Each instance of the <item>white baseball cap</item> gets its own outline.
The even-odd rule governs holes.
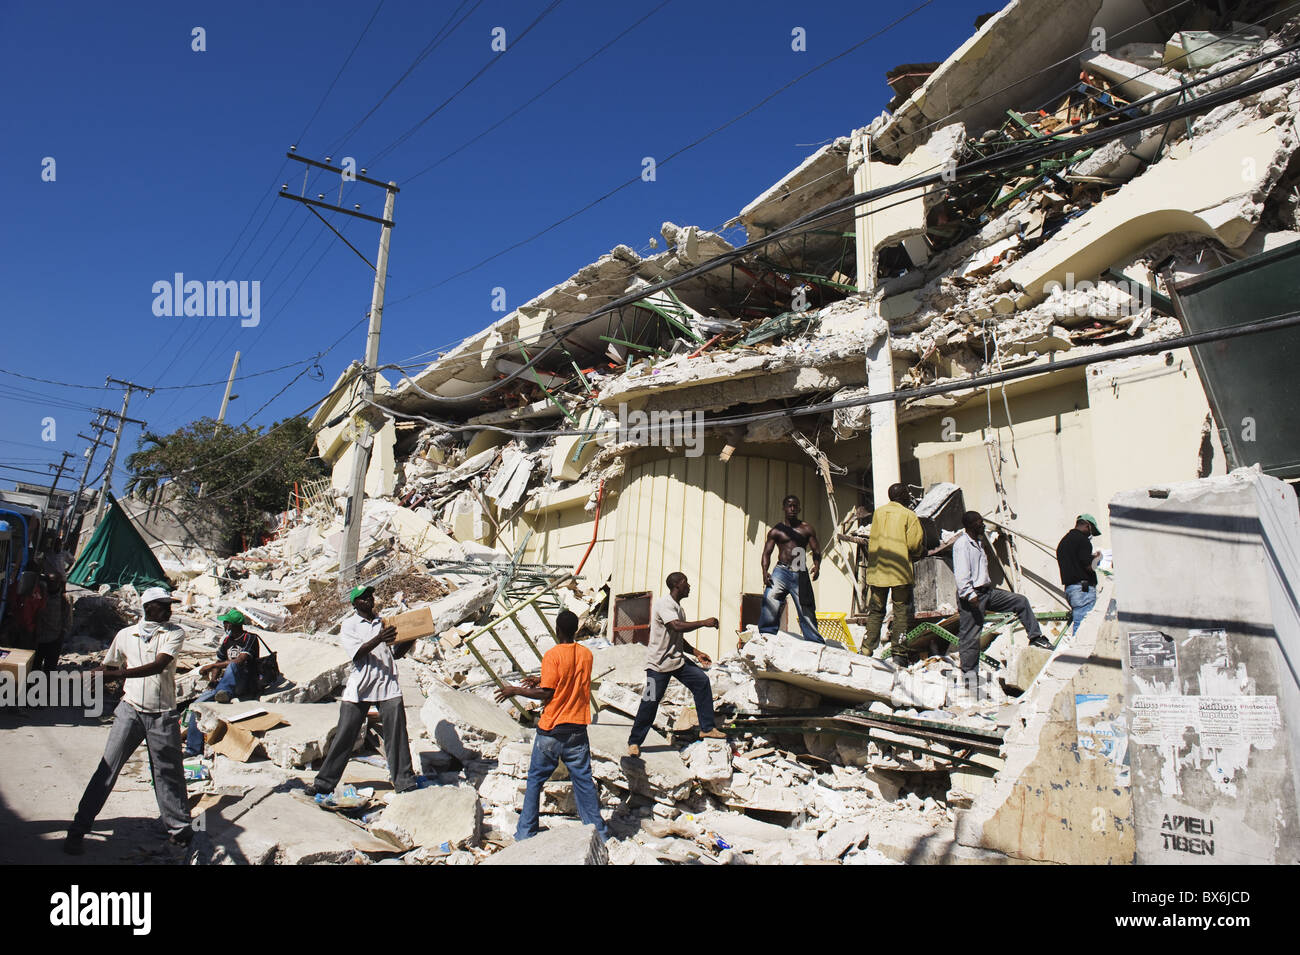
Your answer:
[[[161,587],[152,587],[145,590],[141,597],[141,604],[143,606],[155,601],[159,601],[176,602],[170,595],[169,591]]]

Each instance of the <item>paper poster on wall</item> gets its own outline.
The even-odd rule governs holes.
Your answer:
[[[1176,670],[1177,662],[1176,647],[1173,638],[1159,631],[1133,631],[1128,634],[1129,656],[1130,669],[1163,669]]]
[[[1105,759],[1115,766],[1117,785],[1129,786],[1128,745],[1128,735],[1123,715],[1111,719],[1107,717],[1110,698],[1108,694],[1075,694],[1078,753],[1082,759]]]
[[[1131,739],[1134,744],[1182,746],[1193,743],[1204,749],[1220,750],[1245,744],[1262,749],[1273,748],[1280,719],[1276,696],[1187,696],[1138,695],[1131,699],[1132,720]]]

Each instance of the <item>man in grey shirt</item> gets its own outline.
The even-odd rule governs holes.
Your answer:
[[[986,611],[1015,613],[1026,631],[1032,646],[1050,650],[1053,646],[1043,635],[1028,601],[1024,596],[992,588],[984,546],[984,520],[978,511],[966,511],[962,520],[965,531],[959,535],[952,549],[959,611],[959,652],[963,676],[978,671],[979,641]]]
[[[725,734],[715,728],[711,683],[703,668],[685,659],[685,653],[694,656],[704,668],[712,664],[710,656],[684,642],[684,633],[707,627],[718,629],[717,618],[687,622],[680,601],[690,595],[690,583],[682,572],[674,572],[665,579],[669,593],[656,599],[652,605],[647,653],[647,679],[641,702],[629,737],[628,756],[637,757],[657,713],[670,679],[676,678],[693,693],[702,737],[725,738]]]

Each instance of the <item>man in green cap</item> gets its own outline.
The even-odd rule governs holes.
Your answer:
[[[223,625],[225,635],[217,651],[217,661],[200,668],[200,674],[209,676],[210,686],[193,702],[198,703],[214,700],[219,703],[227,703],[234,697],[244,700],[257,700],[260,691],[259,664],[260,641],[257,634],[243,629],[247,619],[238,609],[230,609],[217,618]],[[187,731],[185,755],[190,757],[201,755],[203,748],[203,736],[197,728],[197,714],[191,710]]]
[[[1090,514],[1085,513],[1077,516],[1074,528],[1067,532],[1058,544],[1056,553],[1060,575],[1070,605],[1073,625],[1071,636],[1075,635],[1083,619],[1095,604],[1097,597],[1097,578],[1093,563],[1101,554],[1092,547],[1091,538],[1100,535],[1096,519]]]
[[[379,711],[383,744],[394,789],[398,793],[418,789],[418,783],[412,769],[404,704],[396,670],[396,661],[410,649],[411,643],[403,643],[395,651],[392,647],[397,633],[396,627],[384,624],[376,612],[373,588],[357,586],[348,593],[355,611],[340,624],[340,645],[352,656],[352,669],[340,699],[340,718],[324,762],[308,792],[317,795],[332,793],[340,782],[359,732],[372,705]]]

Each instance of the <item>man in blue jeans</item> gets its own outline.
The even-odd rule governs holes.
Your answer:
[[[208,675],[222,670],[220,678],[193,702],[200,703],[215,700],[220,703],[227,703],[235,697],[241,700],[257,700],[260,691],[259,654],[260,645],[258,635],[243,628],[247,620],[239,610],[231,609],[217,617],[223,624],[225,635],[217,651],[217,661],[200,668],[200,674]],[[186,736],[185,756],[199,756],[203,751],[203,735],[197,728],[198,715],[191,710]]]
[[[1092,548],[1091,538],[1100,535],[1096,520],[1091,514],[1078,514],[1074,528],[1067,532],[1059,543],[1056,553],[1061,581],[1071,608],[1072,624],[1071,636],[1076,634],[1084,618],[1097,602],[1097,577],[1092,562],[1101,555]]]
[[[799,519],[800,503],[796,496],[787,494],[782,503],[785,521],[777,524],[769,531],[763,548],[760,565],[765,586],[758,627],[759,633],[776,633],[786,596],[792,596],[803,640],[819,643],[825,642],[818,632],[812,582],[818,578],[821,555],[815,532],[810,524]],[[778,563],[769,574],[768,568],[774,548],[778,549]]]
[[[647,681],[629,738],[628,756],[640,757],[640,747],[644,742],[671,679],[676,678],[693,693],[702,738],[725,738],[725,734],[715,728],[711,682],[702,668],[711,666],[711,657],[686,643],[682,634],[702,628],[719,628],[716,617],[698,621],[687,621],[680,602],[690,595],[690,585],[686,575],[675,571],[665,579],[669,593],[656,599],[652,605],[647,653]],[[702,666],[698,666],[686,660],[685,653],[694,656]]]
[[[504,685],[495,692],[498,703],[517,695],[542,701],[544,708],[540,717],[529,769],[525,796],[515,835],[517,842],[537,835],[542,788],[562,761],[568,769],[580,818],[584,824],[594,825],[602,841],[608,838],[593,780],[587,727],[590,721],[590,685],[593,656],[588,649],[574,642],[579,622],[575,614],[566,610],[558,614],[556,620],[556,644],[543,657],[540,677],[526,677],[523,685]]]

